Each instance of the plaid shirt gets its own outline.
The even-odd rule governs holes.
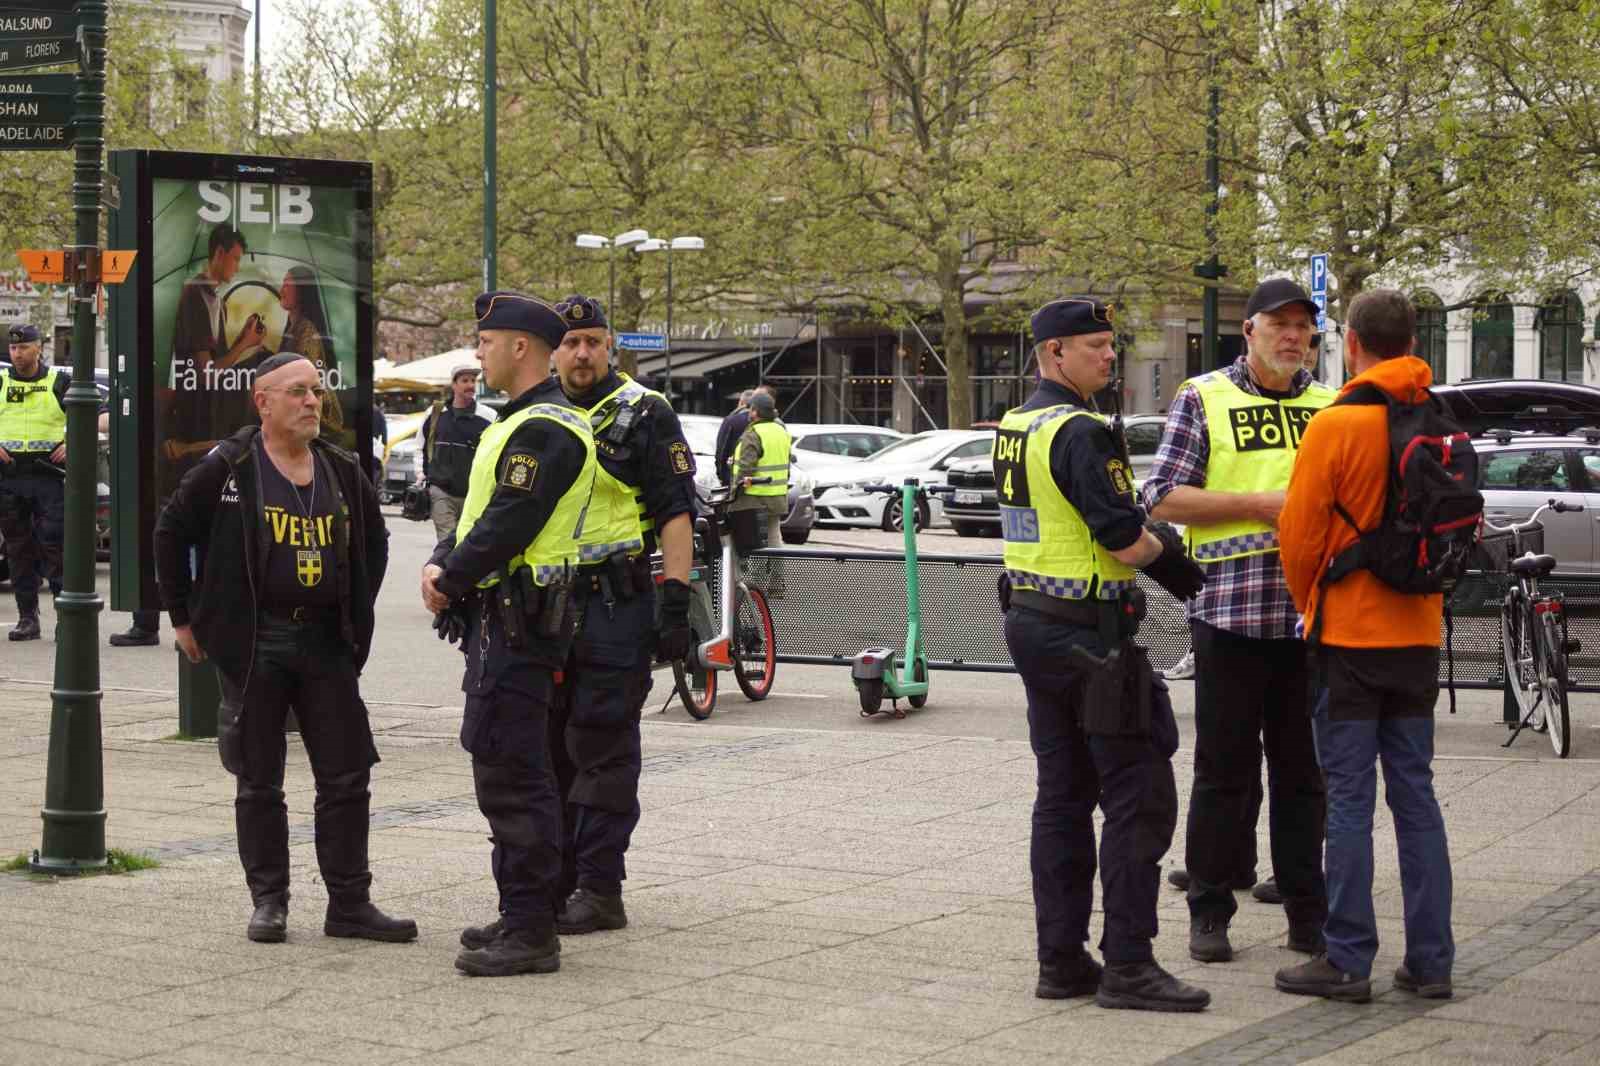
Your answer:
[[[1202,592],[1188,603],[1189,618],[1237,634],[1268,639],[1293,637],[1298,615],[1289,592],[1278,553],[1270,552],[1204,564],[1208,580]],[[1191,380],[1180,387],[1169,410],[1165,430],[1149,474],[1141,488],[1141,502],[1151,512],[1173,489],[1183,485],[1206,489],[1209,460],[1209,438],[1203,402]],[[1242,356],[1223,371],[1242,390],[1257,396],[1262,392],[1247,370],[1246,357]],[[1297,397],[1314,381],[1309,371],[1299,370],[1292,380],[1290,394]]]

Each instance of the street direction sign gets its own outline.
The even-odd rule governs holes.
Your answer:
[[[647,333],[619,333],[617,337],[619,347],[636,351],[665,351],[667,347],[665,334]]]
[[[79,22],[76,10],[28,10],[28,0],[0,0],[0,43],[33,38],[68,37],[75,35]]]
[[[60,283],[65,279],[65,257],[60,250],[19,249],[16,253],[33,282],[41,284]]]
[[[76,59],[75,40],[73,36],[48,37],[0,39],[0,71],[25,69],[44,66],[53,66],[71,62]]]
[[[73,142],[70,134],[76,79],[72,74],[16,76],[0,75],[0,149],[44,150],[70,148]]]

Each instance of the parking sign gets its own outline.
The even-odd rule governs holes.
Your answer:
[[[1328,253],[1310,255],[1310,269],[1311,277],[1310,294],[1314,303],[1318,306],[1317,330],[1323,333],[1326,329],[1326,318],[1328,275]]]

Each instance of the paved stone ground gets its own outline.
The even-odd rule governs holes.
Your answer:
[[[170,741],[177,705],[169,692],[108,689],[104,703],[108,843],[161,857],[159,869],[128,876],[49,881],[0,874],[0,1063],[300,1063],[951,1063],[1193,1062],[1594,1063],[1600,1057],[1600,762],[1533,760],[1500,753],[1442,759],[1436,768],[1455,860],[1458,998],[1422,1004],[1388,988],[1403,937],[1392,828],[1381,803],[1378,814],[1379,997],[1369,1006],[1334,1005],[1276,994],[1271,972],[1299,958],[1282,949],[1282,912],[1244,899],[1234,926],[1237,962],[1208,968],[1188,961],[1182,897],[1164,893],[1158,958],[1214,993],[1213,1009],[1198,1015],[1143,1015],[1033,999],[1033,929],[1026,849],[1034,769],[1024,742],[917,734],[915,719],[868,733],[648,721],[642,819],[630,860],[628,930],[566,939],[561,973],[502,980],[465,979],[451,968],[459,929],[493,917],[485,824],[474,807],[467,759],[454,742],[457,708],[373,703],[383,761],[375,771],[372,855],[378,901],[422,925],[421,941],[404,947],[324,939],[319,932],[324,897],[310,843],[311,785],[302,750],[292,743],[289,779],[296,890],[287,945],[251,945],[242,935],[249,908],[232,843],[231,785],[210,743]],[[47,686],[8,680],[0,689],[0,854],[13,855],[37,845],[50,709]],[[1191,768],[1187,750],[1178,755],[1179,795],[1186,795]]]

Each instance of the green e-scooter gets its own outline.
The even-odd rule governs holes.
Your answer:
[[[927,657],[922,634],[916,515],[919,511],[919,500],[931,492],[938,492],[943,486],[921,487],[916,478],[907,478],[902,485],[872,484],[862,486],[868,492],[900,493],[902,505],[908,623],[903,656],[894,648],[878,647],[865,649],[853,658],[851,675],[859,695],[861,716],[868,717],[883,712],[882,703],[886,695],[892,702],[888,713],[897,718],[904,718],[906,713],[898,703],[903,698],[914,708],[921,708],[927,702],[930,686]]]

